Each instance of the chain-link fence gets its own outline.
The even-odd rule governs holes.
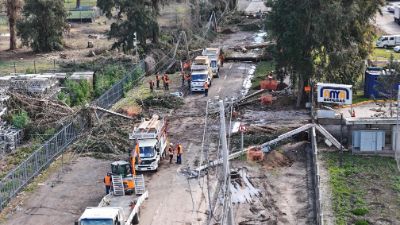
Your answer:
[[[133,70],[118,82],[115,84],[97,99],[95,102],[96,105],[102,108],[109,108],[124,96],[124,89],[128,89],[137,84],[140,79],[145,75],[144,70],[145,72],[145,64],[142,60]]]
[[[86,128],[86,120],[80,117],[80,121],[72,122],[65,126],[57,133],[40,147],[23,162],[18,166],[7,174],[0,182],[0,209],[3,209],[10,200],[30,182],[33,178],[39,174],[41,170],[45,168],[61,153],[67,148],[69,144],[73,142],[80,133],[80,132]]]
[[[84,112],[72,122],[60,129],[60,131],[47,141],[32,154],[23,162],[5,176],[0,183],[0,210],[4,208],[11,199],[20,191],[36,176],[45,168],[73,142],[87,127],[87,120],[85,119]],[[124,96],[124,90],[128,89],[137,84],[144,75],[145,68],[145,64],[143,61],[136,65],[134,69],[122,79],[97,99],[93,102],[100,107],[105,108],[109,108]]]

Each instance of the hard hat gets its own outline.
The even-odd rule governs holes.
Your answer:
[[[170,146],[173,146],[173,143],[170,143]]]

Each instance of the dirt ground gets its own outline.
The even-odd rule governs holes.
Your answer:
[[[169,120],[169,134],[171,143],[180,143],[184,146],[183,165],[170,164],[165,160],[161,164],[157,173],[145,173],[146,187],[149,192],[149,198],[145,202],[141,211],[141,224],[152,225],[199,224],[205,224],[208,212],[207,193],[207,187],[198,179],[188,179],[181,172],[188,167],[195,169],[203,158],[201,145],[204,126],[204,117],[207,100],[241,98],[247,91],[249,77],[254,71],[254,64],[249,62],[227,62],[221,70],[220,78],[212,80],[208,98],[201,93],[185,96],[183,106],[176,110],[160,110],[167,113]],[[307,166],[303,148],[298,146],[290,149],[285,154],[290,163],[280,164],[274,168],[237,160],[233,163],[234,167],[249,167],[256,187],[262,191],[262,196],[253,203],[235,206],[235,219],[242,224],[313,224],[310,217],[307,170]],[[93,205],[99,201],[104,194],[101,179],[109,168],[109,162],[85,158],[71,167],[72,171],[62,176],[62,182],[53,188],[44,186],[34,192],[28,202],[22,203],[32,210],[18,212],[7,220],[7,224],[31,223],[28,218],[32,220],[33,224],[54,224],[54,220],[59,225],[70,225],[78,218],[84,207]],[[304,112],[292,111],[284,113],[279,110],[271,110],[265,116],[265,112],[245,112],[243,116],[248,123],[267,123],[271,121],[286,120],[280,127],[285,127],[293,122],[300,123],[308,118]],[[245,40],[250,40],[258,35],[254,32],[242,32],[238,34],[221,35],[214,43],[220,43],[224,46],[234,46]],[[216,158],[218,144],[217,135],[211,139],[210,148],[210,157]],[[181,83],[177,77],[173,77],[173,81],[170,92],[182,91]],[[80,176],[87,178],[84,184],[85,188],[73,189],[68,185],[79,184]],[[213,118],[209,123],[213,131],[218,131],[218,118]],[[54,218],[46,216],[52,208],[61,209],[66,213],[54,213]],[[249,217],[261,218],[267,215],[265,222],[249,222]],[[148,86],[146,82],[142,87],[136,88],[127,94],[128,99],[130,94]],[[50,202],[46,206],[43,210],[43,202]],[[209,185],[214,188],[215,180]],[[131,101],[122,100],[126,105]],[[122,103],[116,103],[122,107]]]
[[[43,183],[39,184],[39,188],[32,193],[27,193],[24,201],[14,208],[14,211],[6,216],[6,220],[1,224],[14,225],[18,224],[35,225],[39,224],[43,225],[66,224],[71,225],[80,215],[87,206],[97,206],[101,199],[105,195],[105,191],[103,182],[104,174],[110,170],[110,162],[106,160],[100,160],[86,157],[82,157],[64,165],[62,173],[60,169],[51,175],[50,178]]]

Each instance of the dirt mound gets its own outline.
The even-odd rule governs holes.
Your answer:
[[[181,107],[183,104],[183,99],[172,95],[165,95],[163,96],[149,96],[148,98],[141,100],[137,100],[137,103],[143,107],[143,108],[147,109],[151,107],[158,107],[170,109],[175,109]]]
[[[139,115],[142,111],[140,107],[136,106],[126,106],[128,107],[124,107],[118,110],[117,112],[120,113],[133,117],[135,117]]]
[[[274,169],[275,168],[291,166],[293,162],[292,160],[291,160],[285,155],[275,150],[272,151],[264,156],[264,158],[263,167],[268,170]]]

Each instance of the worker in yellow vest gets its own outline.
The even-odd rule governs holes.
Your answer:
[[[183,148],[181,144],[178,144],[176,149],[177,155],[177,162],[175,163],[179,164],[182,164],[182,160]]]

